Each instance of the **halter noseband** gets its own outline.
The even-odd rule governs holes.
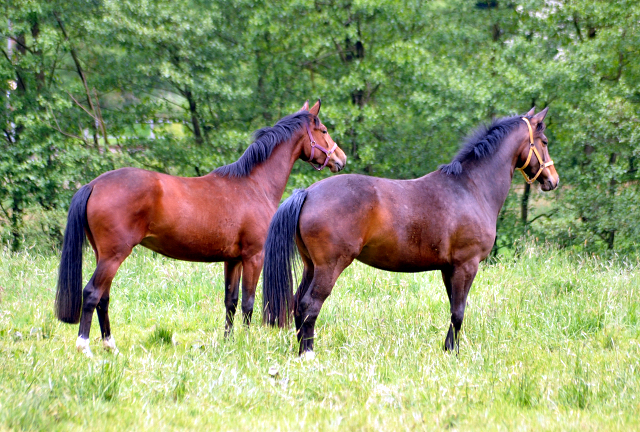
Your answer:
[[[543,159],[534,144],[533,133],[532,127],[529,121],[526,117],[522,117],[528,127],[530,140],[528,156],[523,166],[516,169],[521,172],[525,180],[528,184],[532,184],[538,177],[542,173],[544,169],[554,164],[553,160],[550,160],[544,164]],[[534,152],[539,162],[540,168],[533,178],[529,178],[523,170],[528,166],[532,156]]]
[[[337,144],[335,142],[332,148],[328,150],[318,145],[313,138],[308,123],[306,127],[307,131],[311,144],[311,153],[309,158],[307,161],[313,168],[319,171],[323,169],[327,164],[329,160],[330,156],[335,150],[337,148]],[[326,154],[325,162],[319,167],[313,164],[313,160],[315,148],[317,148]]]

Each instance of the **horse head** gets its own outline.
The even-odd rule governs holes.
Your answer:
[[[327,166],[333,174],[340,171],[345,168],[347,157],[343,150],[339,148],[335,142],[331,137],[326,127],[320,120],[318,116],[320,110],[321,102],[319,99],[310,109],[307,100],[300,111],[308,111],[311,116],[307,129],[307,134],[301,158],[306,157],[306,161],[310,163],[316,170],[320,170]]]
[[[527,183],[531,184],[537,180],[541,185],[542,191],[549,191],[557,188],[559,181],[559,176],[554,166],[548,150],[548,140],[544,133],[545,127],[543,121],[548,111],[548,107],[534,115],[536,108],[532,108],[522,119],[527,124],[527,132],[526,139],[523,139],[520,149],[517,154],[518,159],[516,165],[517,169],[522,173]]]

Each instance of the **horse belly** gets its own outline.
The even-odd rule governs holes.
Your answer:
[[[156,252],[171,258],[188,261],[205,262],[217,262],[237,258],[240,254],[240,246],[222,247],[219,243],[203,241],[197,242],[185,242],[184,239],[175,239],[151,237],[147,237],[140,244]]]
[[[151,227],[149,235],[140,244],[163,255],[176,259],[201,262],[214,262],[223,261],[239,257],[241,253],[237,227],[229,227],[225,229],[217,224],[197,224],[192,221],[188,224],[176,226],[169,230],[164,230],[159,227]]]
[[[435,228],[432,220],[423,216],[400,211],[404,207],[396,206],[381,213],[381,216],[375,225],[375,230],[371,231],[362,250],[357,259],[371,266],[385,270],[400,272],[418,272],[442,268],[446,259],[445,247],[443,243],[443,231],[447,229],[442,227],[440,232]]]
[[[384,243],[377,244],[367,244],[356,259],[366,264],[376,268],[388,271],[401,272],[419,272],[440,269],[445,263],[438,250],[437,246],[430,248],[423,248],[419,250],[408,245],[404,245]]]

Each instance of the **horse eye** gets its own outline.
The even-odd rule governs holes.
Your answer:
[[[542,140],[542,142],[546,147],[548,145],[548,141],[546,140]]]
[[[323,130],[322,132],[323,134],[327,134],[329,132],[327,130]]]

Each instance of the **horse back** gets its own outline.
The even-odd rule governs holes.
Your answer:
[[[355,175],[334,176],[316,184],[311,188],[300,216],[300,235],[315,263],[326,257],[341,253],[375,267],[392,271],[413,272],[445,268],[456,261],[464,261],[470,256],[483,254],[487,243],[492,244],[496,232],[486,229],[486,219],[473,197],[465,188],[452,182],[435,172],[422,178],[413,180],[394,180]],[[322,242],[324,248],[313,248],[314,242]]]
[[[186,178],[133,168],[125,168],[104,174],[92,181],[94,189],[87,208],[90,229],[94,235],[103,238],[102,243],[112,247],[112,242],[125,242],[132,245],[139,244],[172,258],[195,261],[218,261],[241,257],[243,252],[254,253],[262,248],[268,225],[268,213],[275,211],[257,203],[249,188],[238,179],[213,176]]]

